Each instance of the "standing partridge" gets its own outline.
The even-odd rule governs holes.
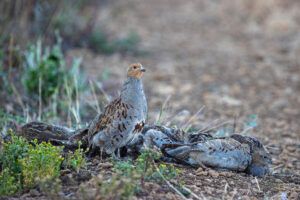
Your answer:
[[[131,64],[127,72],[127,79],[123,85],[120,96],[107,105],[102,113],[97,116],[91,123],[88,131],[90,148],[99,147],[101,152],[105,152],[108,154],[112,154],[116,158],[116,151],[119,158],[120,157],[118,149],[128,144],[137,134],[141,132],[145,123],[147,112],[147,104],[145,95],[143,90],[142,77],[144,72],[146,71],[140,63],[134,63],[136,64]]]

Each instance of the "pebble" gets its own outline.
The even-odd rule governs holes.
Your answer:
[[[199,180],[198,183],[197,181],[195,185],[198,187],[201,187],[202,185],[202,184]]]
[[[246,196],[242,196],[241,199],[244,200],[251,200],[251,198],[249,196],[245,195]]]
[[[290,152],[295,152],[296,151],[296,147],[294,146],[287,146],[286,149]]]
[[[206,171],[199,171],[201,172],[196,172],[196,175],[199,176],[207,176],[208,174],[208,172]]]
[[[31,194],[29,195],[35,196],[39,196],[40,195],[39,191],[35,189],[31,189],[29,193]]]
[[[296,192],[292,192],[289,197],[289,199],[293,200],[296,199],[294,200],[299,199],[300,199],[300,194]]]
[[[196,170],[196,174],[197,172],[201,172],[205,170],[201,167],[200,167]]]
[[[219,177],[219,173],[218,172],[213,170],[209,170],[208,173],[209,171],[209,175],[213,177],[214,178],[215,178]]]
[[[275,182],[278,183],[283,183],[283,181],[279,179],[275,179]]]
[[[113,164],[108,162],[104,162],[106,163],[100,163],[99,162],[98,167],[105,168],[109,168],[113,167]]]
[[[224,171],[225,172],[220,172],[219,175],[221,176],[228,177],[232,177],[233,175],[233,173]]]

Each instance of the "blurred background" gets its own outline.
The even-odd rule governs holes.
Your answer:
[[[295,159],[299,156],[300,106],[300,2],[296,0],[247,0],[243,1],[237,0],[151,0],[146,1],[134,0],[75,0],[71,1],[57,0],[1,0],[0,5],[0,122],[2,127],[9,120],[16,120],[21,123],[33,120],[39,120],[76,127],[84,126],[101,110],[105,104],[116,96],[126,76],[126,67],[133,62],[141,62],[148,71],[143,79],[149,106],[149,123],[160,123],[182,127],[188,122],[195,128],[214,119],[228,121],[228,127],[237,131],[252,130],[251,134],[261,138],[264,142],[282,152],[275,160],[276,165],[283,165],[284,170],[300,170],[300,163]],[[221,130],[220,134],[224,135],[227,130]],[[289,146],[291,150],[282,150]],[[289,151],[295,152],[292,157]]]

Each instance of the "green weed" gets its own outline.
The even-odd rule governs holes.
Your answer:
[[[41,96],[44,102],[48,102],[57,91],[59,95],[64,94],[65,87],[64,86],[67,82],[74,92],[74,75],[79,77],[79,72],[80,60],[74,60],[72,66],[68,68],[66,65],[65,59],[61,49],[61,40],[58,36],[57,43],[51,48],[47,47],[43,48],[40,40],[39,39],[35,45],[31,45],[25,53],[25,68],[23,76],[23,84],[27,92],[36,96]]]
[[[60,167],[63,160],[61,155],[62,147],[58,147],[54,146],[49,143],[41,142],[43,143],[38,144],[36,139],[31,146],[30,143],[27,155],[23,158],[19,159],[20,164],[21,164],[23,180],[23,185],[30,188],[35,186],[39,183],[47,182],[48,181],[53,180],[59,177],[60,173]]]
[[[63,159],[61,155],[62,147],[57,147],[45,142],[38,144],[36,140],[29,143],[24,138],[15,136],[10,130],[9,133],[11,136],[11,141],[5,142],[2,143],[2,148],[0,154],[0,164],[1,168],[0,179],[0,195],[10,195],[20,191],[26,188],[31,188],[37,185],[56,180],[60,174],[60,167]]]
[[[26,121],[24,117],[19,116],[11,114],[4,112],[0,107],[0,129],[1,131],[8,122],[13,121],[17,123],[17,124],[24,123]]]
[[[100,190],[101,195],[101,199],[120,199],[122,200],[129,199],[134,195],[136,186],[136,182],[132,181],[132,179],[124,177],[122,178],[116,177],[118,176],[113,176],[111,180],[111,181],[102,184]]]
[[[66,167],[72,168],[72,169],[77,171],[78,173],[80,169],[86,166],[86,161],[84,155],[84,150],[80,148],[80,144],[78,148],[78,150],[77,148],[73,154],[73,152],[69,152],[66,157],[65,159],[65,163]]]
[[[20,190],[20,185],[15,183],[17,182],[15,176],[13,176],[12,172],[7,168],[6,168],[2,170],[0,174],[0,196],[3,195],[10,195],[14,194]]]
[[[11,137],[11,141],[2,143],[2,148],[0,152],[0,164],[2,171],[1,170],[0,180],[0,184],[1,188],[0,191],[0,195],[8,195],[13,194],[19,191],[23,188],[22,179],[22,168],[20,163],[19,160],[27,155],[27,153],[29,146],[28,142],[24,139],[23,138],[14,136],[10,131]]]
[[[161,155],[158,153],[151,150],[146,150],[134,161],[118,161],[114,162],[114,166],[113,171],[116,173],[112,175],[111,181],[101,182],[101,193],[104,197],[115,198],[118,194],[117,198],[122,199],[127,199],[136,194],[141,190],[144,185],[144,182],[149,181],[161,183],[163,179],[162,179],[161,175],[168,180],[175,178],[180,172],[180,171],[170,164],[157,164],[153,161],[158,160]],[[158,173],[157,169],[159,170],[160,174]]]

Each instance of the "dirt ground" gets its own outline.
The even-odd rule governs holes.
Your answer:
[[[168,108],[165,112],[166,118],[181,113],[178,117],[181,121],[193,115],[201,106],[205,105],[205,114],[201,117],[206,121],[215,119],[232,120],[236,118],[237,130],[241,130],[248,115],[256,115],[258,125],[250,134],[261,139],[268,148],[273,158],[273,170],[275,174],[262,178],[255,178],[245,174],[227,173],[211,171],[205,172],[188,168],[182,168],[183,172],[180,178],[190,190],[202,199],[300,199],[300,110],[300,12],[300,2],[296,0],[281,1],[277,0],[250,0],[242,1],[238,0],[222,1],[218,0],[204,1],[192,0],[188,1],[176,0],[153,0],[149,1],[131,0],[124,1],[113,1],[103,5],[99,11],[98,23],[105,27],[114,37],[121,37],[131,31],[137,32],[141,37],[141,48],[146,53],[139,56],[114,54],[110,56],[97,55],[86,49],[77,49],[67,52],[69,56],[83,56],[84,69],[90,80],[100,80],[104,71],[109,71],[109,79],[103,81],[103,87],[108,94],[115,95],[122,82],[127,64],[134,62],[141,62],[147,69],[144,80],[144,84],[149,106],[149,123],[153,123],[156,119],[161,105],[169,98]],[[154,184],[146,186],[148,192],[136,199],[181,199],[166,186],[161,186]],[[74,184],[75,190],[82,180],[78,179]],[[82,179],[87,181],[90,175]],[[96,171],[101,171],[100,165]],[[69,187],[66,191],[73,191]]]

